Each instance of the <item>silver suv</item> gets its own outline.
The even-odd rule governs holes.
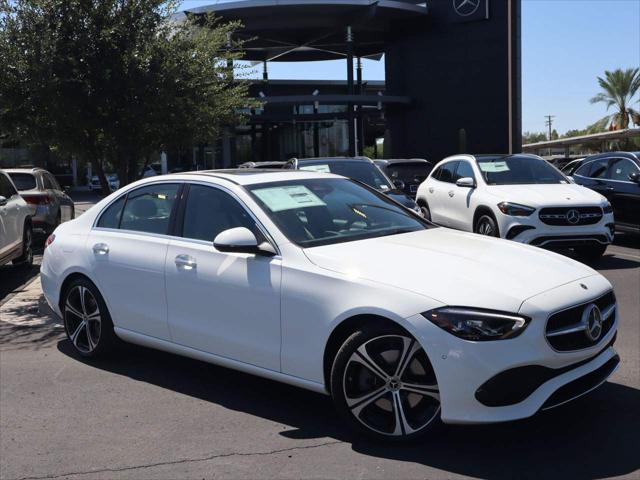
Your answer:
[[[15,186],[9,177],[4,171],[0,170],[0,267],[12,260],[14,265],[31,265],[33,261],[31,210],[27,203],[19,194]]]

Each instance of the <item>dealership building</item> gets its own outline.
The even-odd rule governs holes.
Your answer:
[[[245,58],[263,71],[263,78],[251,85],[250,94],[262,102],[262,107],[251,111],[245,124],[232,127],[216,146],[194,149],[193,162],[202,167],[224,167],[250,160],[261,161],[285,160],[291,157],[362,154],[365,147],[376,145],[376,139],[384,138],[384,156],[396,158],[424,158],[438,160],[448,155],[465,151],[477,153],[516,152],[521,150],[521,123],[520,0],[287,0],[238,0],[224,1],[184,11],[187,16],[197,17],[212,11],[224,20],[239,20],[244,27],[236,33],[245,43]],[[269,79],[269,65],[274,62],[304,62],[343,59],[347,81],[293,81]],[[385,61],[385,81],[362,81],[362,59]]]

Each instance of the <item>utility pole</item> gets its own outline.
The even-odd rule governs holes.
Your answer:
[[[546,121],[546,126],[548,126],[549,135],[547,140],[551,141],[552,139],[552,128],[553,120],[555,117],[555,115],[547,115],[546,117],[545,115]],[[549,147],[549,150],[548,155],[551,156],[551,147]]]

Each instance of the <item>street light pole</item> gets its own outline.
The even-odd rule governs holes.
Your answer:
[[[551,141],[552,139],[552,128],[553,120],[555,117],[555,115],[546,115],[545,118],[546,118],[546,122],[545,122],[548,127],[549,134],[548,136],[548,140]],[[549,151],[548,153],[550,157],[551,155],[551,147],[549,147]]]

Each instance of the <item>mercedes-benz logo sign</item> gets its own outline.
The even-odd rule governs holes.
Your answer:
[[[464,17],[469,16],[475,13],[478,9],[482,0],[453,0],[453,6],[456,13],[460,16]]]
[[[592,303],[588,305],[585,308],[582,315],[582,321],[585,326],[585,334],[590,341],[595,342],[600,338],[602,331],[602,315],[598,306]]]
[[[580,220],[580,214],[577,210],[574,209],[570,210],[566,213],[566,220],[571,224],[577,224]]]

